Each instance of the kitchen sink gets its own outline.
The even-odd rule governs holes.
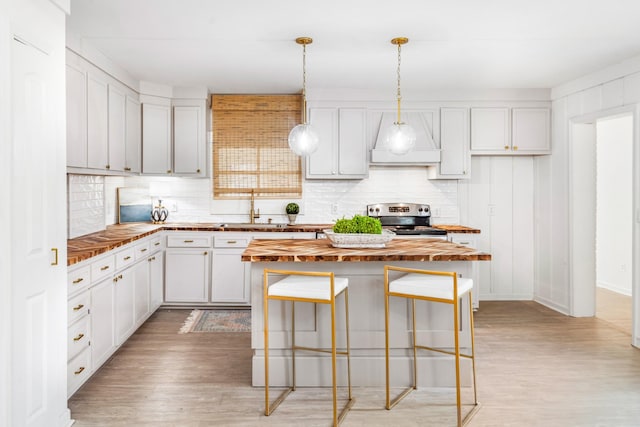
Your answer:
[[[285,228],[288,224],[280,223],[253,223],[255,224],[247,223],[221,223],[220,226],[226,229],[241,229],[245,228],[250,229],[270,229]]]

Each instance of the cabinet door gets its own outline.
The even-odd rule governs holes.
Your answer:
[[[469,117],[467,108],[442,108],[440,113],[441,123],[441,150],[440,175],[454,177],[467,177],[470,162],[469,147]]]
[[[88,138],[87,157],[88,155],[87,165],[89,168],[102,169],[107,169],[108,161],[108,84],[101,80],[96,76],[89,73],[87,87],[87,122]]]
[[[513,108],[512,113],[512,150],[531,154],[550,153],[550,110],[545,108]]]
[[[113,279],[115,284],[115,299],[116,303],[115,310],[116,338],[116,344],[120,345],[125,342],[128,337],[133,333],[135,324],[134,321],[134,275],[132,269],[128,269],[123,272]]]
[[[164,252],[159,252],[148,258],[149,268],[150,303],[150,311],[153,312],[162,304],[163,300],[164,274]]]
[[[510,140],[510,133],[509,108],[471,108],[471,150],[479,154],[483,152],[509,152],[511,147]]]
[[[233,249],[229,249],[215,249],[214,252],[212,266],[212,302],[219,303],[241,303],[248,304],[250,299],[249,282],[247,278],[249,264],[241,262],[241,255],[245,248]]]
[[[165,263],[166,267],[165,286],[165,301],[170,302],[208,302],[208,297],[207,292],[209,280],[210,250],[196,249],[167,249],[166,254]]]
[[[204,124],[201,119],[201,108],[196,106],[175,106],[173,111],[174,147],[174,173],[184,175],[195,175],[200,174],[203,167],[202,160],[200,157],[200,148],[203,141]]]
[[[93,366],[93,371],[99,368],[113,353],[116,347],[115,336],[115,315],[114,311],[115,307],[114,303],[115,299],[115,286],[112,279],[107,279],[91,288],[91,355]]]
[[[125,107],[125,134],[124,138],[125,150],[124,170],[127,172],[140,173],[140,151],[142,139],[142,113],[140,110],[140,103],[134,98],[127,96]]]
[[[314,108],[309,110],[310,122],[318,133],[320,142],[317,151],[306,158],[306,178],[335,178],[338,172],[337,167],[337,155],[336,150],[338,135],[338,111],[334,108]]]
[[[150,281],[149,262],[144,260],[139,262],[132,268],[134,273],[134,322],[137,327],[144,322],[148,316],[150,309]]]
[[[368,172],[368,166],[366,138],[366,111],[363,109],[339,109],[338,168],[339,175],[361,178],[366,176]]]
[[[125,132],[125,97],[124,93],[113,86],[109,85],[108,94],[108,146],[109,156],[108,169],[116,171],[124,171],[125,165],[125,141],[126,137]]]
[[[146,174],[169,174],[172,172],[171,163],[171,124],[170,107],[167,105],[145,104],[142,105],[142,148],[143,152],[142,161],[142,172]]]
[[[87,75],[84,71],[69,65],[66,65],[66,98],[67,102],[66,106],[67,116],[67,166],[74,167],[87,167]]]

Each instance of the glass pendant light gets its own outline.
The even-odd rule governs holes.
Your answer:
[[[409,41],[407,37],[399,37],[391,40],[392,44],[397,45],[398,53],[397,80],[397,121],[385,131],[384,144],[387,150],[394,154],[401,155],[408,153],[413,149],[416,141],[416,131],[408,124],[401,121],[401,80],[400,76],[401,54],[401,46]]]
[[[313,42],[312,38],[308,37],[298,37],[295,41],[303,47],[303,76],[302,99],[302,123],[294,127],[291,131],[288,137],[288,143],[291,150],[296,154],[300,156],[307,156],[316,151],[319,145],[319,136],[313,126],[307,123],[306,88],[306,45]]]

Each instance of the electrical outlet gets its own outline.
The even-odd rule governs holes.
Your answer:
[[[333,203],[331,206],[331,214],[337,214],[338,212],[338,203]]]
[[[432,216],[435,217],[439,217],[441,216],[441,212],[440,208],[433,208],[432,211]]]
[[[171,206],[171,212],[178,212],[178,207],[177,203],[173,203]]]

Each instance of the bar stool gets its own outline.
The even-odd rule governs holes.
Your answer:
[[[296,391],[295,354],[297,350],[331,353],[332,367],[333,409],[333,426],[337,427],[355,402],[351,392],[351,380],[350,357],[348,300],[348,278],[335,277],[333,272],[303,272],[269,269],[265,269],[263,277],[264,305],[264,343],[265,375],[265,415],[269,416],[287,396],[292,391]],[[279,397],[271,405],[269,398],[269,335],[268,304],[269,300],[291,301],[292,313],[292,343],[291,347],[292,355],[292,385],[283,391]],[[330,305],[331,315],[331,349],[303,347],[295,344],[295,301]],[[337,355],[347,356],[348,401],[338,415],[337,406],[337,383],[336,360]],[[336,345],[336,297],[344,292],[346,323],[346,351],[338,351]],[[287,276],[269,286],[269,278],[271,274]]]
[[[413,390],[417,388],[417,348],[455,356],[457,423],[458,427],[464,425],[479,408],[479,404],[477,400],[476,385],[474,335],[474,329],[471,290],[472,292],[473,280],[468,278],[459,278],[455,272],[444,272],[389,266],[384,266],[385,303],[385,345],[386,379],[386,409],[390,410],[401,400]],[[413,358],[413,384],[391,401],[390,396],[389,341],[389,297],[399,297],[411,299],[412,303],[412,336]],[[416,344],[416,326],[415,305],[416,300],[428,301],[453,305],[454,337],[454,351],[430,347]],[[472,363],[473,379],[474,408],[462,419],[460,373],[460,357],[471,359]],[[471,354],[464,354],[460,353],[459,334],[459,309],[460,299],[468,293],[471,350]],[[389,282],[389,271],[401,272],[406,274]]]

